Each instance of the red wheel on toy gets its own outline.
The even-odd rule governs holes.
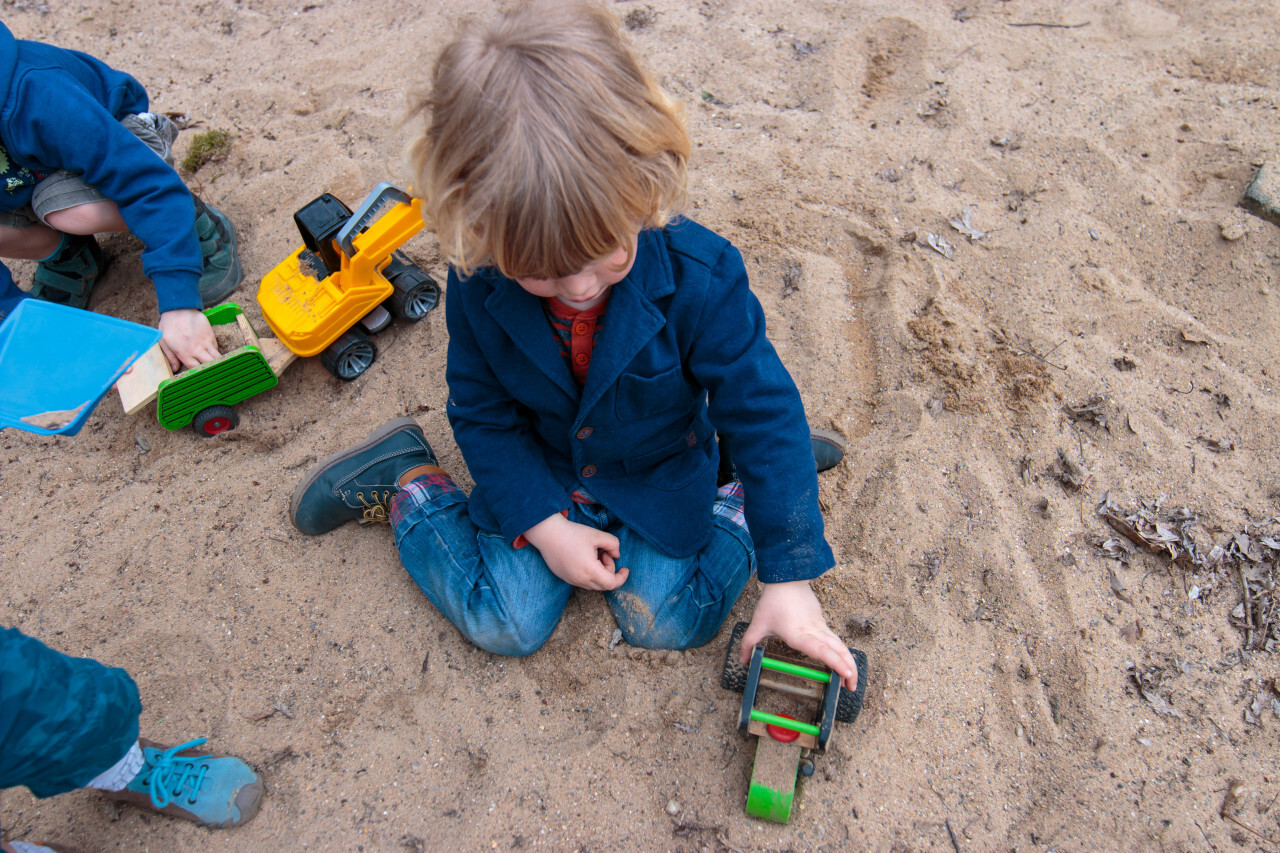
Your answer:
[[[193,429],[200,435],[206,437],[212,437],[234,429],[238,424],[238,417],[230,406],[217,405],[208,407],[200,411],[193,420]]]
[[[771,738],[779,742],[788,743],[795,741],[799,736],[800,732],[772,724],[766,724],[766,729]],[[786,719],[795,720],[791,715],[780,714],[776,715]]]

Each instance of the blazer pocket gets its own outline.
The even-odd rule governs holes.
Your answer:
[[[690,425],[679,438],[656,450],[625,460],[624,467],[628,475],[651,487],[667,491],[677,491],[689,485],[709,466],[710,460],[709,450],[710,446],[709,435],[701,435],[697,425]]]
[[[619,419],[625,422],[643,419],[657,413],[688,407],[692,400],[692,391],[683,376],[682,369],[678,366],[656,376],[648,377],[631,374],[623,374],[618,378],[615,411]]]

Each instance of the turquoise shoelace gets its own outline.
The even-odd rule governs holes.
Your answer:
[[[176,746],[158,753],[155,758],[148,784],[152,801],[157,809],[163,809],[178,795],[188,788],[190,792],[187,798],[188,805],[194,805],[209,766],[200,762],[202,758],[178,757],[177,753],[202,745],[206,742],[206,738],[198,738],[187,743]]]

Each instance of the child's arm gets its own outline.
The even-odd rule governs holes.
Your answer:
[[[530,528],[524,535],[525,539],[538,550],[550,569],[557,577],[574,586],[590,590],[605,591],[619,588],[626,580],[630,571],[626,568],[616,568],[616,560],[620,558],[618,538],[604,531],[570,521],[559,513]]]
[[[851,691],[856,688],[859,675],[854,660],[847,647],[829,628],[822,614],[821,606],[807,580],[790,582],[765,584],[748,628],[742,638],[741,664],[745,665],[749,663],[752,648],[770,635],[776,635],[792,648],[826,664],[841,676],[844,686]]]
[[[126,227],[144,243],[143,271],[155,284],[159,312],[202,308],[198,284],[203,266],[191,194],[175,170],[137,138],[70,73],[60,68],[29,69],[15,85],[8,108],[27,120],[8,124],[5,142],[14,161],[70,170],[117,205]],[[121,113],[146,111],[149,103],[138,81],[102,65],[103,86],[111,86],[113,104]]]

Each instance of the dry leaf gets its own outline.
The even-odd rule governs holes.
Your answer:
[[[1132,644],[1137,642],[1143,635],[1143,630],[1141,626],[1140,621],[1135,619],[1134,622],[1120,629],[1120,635],[1123,639]]]
[[[1235,447],[1233,440],[1228,440],[1224,442],[1220,440],[1207,437],[1203,435],[1198,435],[1197,440],[1213,452],[1220,453],[1224,453],[1234,451]]]
[[[1129,564],[1133,551],[1132,547],[1127,540],[1115,537],[1111,537],[1098,544],[1099,548],[1108,556],[1117,559],[1123,564],[1127,566]]]
[[[1116,597],[1127,603],[1132,604],[1132,600],[1127,594],[1127,588],[1122,579],[1117,576],[1113,570],[1109,568],[1108,570],[1110,583],[1111,588]]]
[[[1211,341],[1193,332],[1190,332],[1184,329],[1180,331],[1181,340],[1186,343],[1197,345],[1208,345]]]
[[[1090,396],[1084,401],[1078,404],[1065,404],[1062,409],[1072,420],[1077,421],[1083,420],[1093,422],[1104,428],[1107,428],[1107,419],[1104,411],[1110,400],[1106,395],[1095,394]]]
[[[949,220],[949,224],[959,232],[971,240],[977,240],[986,236],[986,232],[980,230],[973,227],[971,221],[972,214],[976,209],[976,205],[966,205],[958,218],[953,218]]]
[[[1158,692],[1158,682],[1162,676],[1162,671],[1157,668],[1152,668],[1144,675],[1142,671],[1135,669],[1131,674],[1134,682],[1143,698],[1148,702],[1155,713],[1165,716],[1183,718],[1183,714],[1167,702]]]
[[[1089,475],[1082,465],[1069,456],[1065,450],[1058,449],[1059,479],[1068,489],[1077,490],[1082,488],[1089,479]]]
[[[952,260],[954,253],[954,248],[941,237],[932,233],[927,233],[927,242],[930,247],[947,258]]]
[[[1220,816],[1224,818],[1234,815],[1237,802],[1244,794],[1246,787],[1241,780],[1231,779],[1228,783],[1227,791],[1220,809]]]

